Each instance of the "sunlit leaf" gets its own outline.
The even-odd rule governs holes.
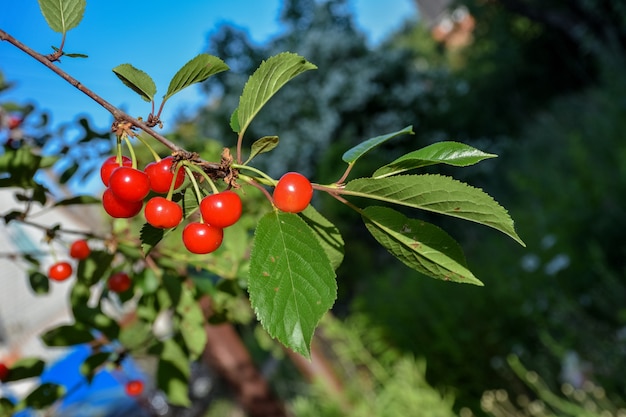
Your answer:
[[[248,288],[251,303],[259,320],[270,335],[294,351],[308,357],[310,353],[310,344],[315,328],[322,317],[332,306],[336,297],[337,288],[334,272],[327,256],[316,235],[306,223],[296,214],[274,211],[264,216],[258,224],[255,234],[251,256],[250,273]]]
[[[146,222],[142,227],[140,234],[141,246],[143,251],[145,255],[149,254],[152,249],[163,239],[165,233],[164,229],[157,228],[153,226]]]
[[[9,382],[21,380],[40,376],[43,372],[45,368],[45,363],[43,360],[36,358],[22,358],[16,362],[10,367],[10,371],[8,377],[2,382]]]
[[[121,64],[112,70],[119,79],[128,87],[140,95],[142,99],[148,102],[153,101],[157,89],[153,79],[145,72],[136,68],[130,64]]]
[[[180,327],[180,331],[187,348],[191,354],[191,359],[196,359],[203,353],[207,339],[206,332],[204,328],[205,318],[199,304],[194,298],[192,293],[188,287],[183,287],[181,297],[176,309],[181,318]]]
[[[259,139],[252,144],[251,151],[250,155],[247,162],[248,162],[258,155],[264,153],[269,152],[275,148],[278,144],[279,140],[278,136],[266,136]]]
[[[163,100],[166,100],[173,95],[185,88],[195,83],[199,83],[218,73],[229,69],[227,65],[220,59],[214,56],[207,54],[200,54],[188,62],[175,74],[170,83]]]
[[[446,176],[426,174],[428,175],[403,175],[377,179],[371,178],[357,179],[349,182],[341,192],[346,195],[362,197],[434,212],[464,219],[492,227],[508,235],[522,245],[525,245],[515,231],[513,221],[506,210],[501,206],[490,196],[483,191]]]
[[[85,376],[90,383],[98,370],[110,360],[111,356],[111,352],[96,352],[85,359],[83,363],[81,364],[80,369],[81,374]]]
[[[168,401],[172,404],[186,407],[191,405],[188,392],[189,388],[189,380],[190,372],[189,361],[184,351],[172,338],[164,342],[161,346],[160,352],[158,352],[159,359],[156,378],[157,386],[166,394]]]
[[[86,0],[38,0],[41,11],[47,23],[54,32],[65,33],[74,28],[79,24],[83,17],[86,5]]]
[[[97,250],[92,250],[88,258],[80,261],[76,270],[77,281],[86,285],[89,286],[93,285],[105,277],[109,270],[114,257],[114,254],[105,251]]]
[[[315,233],[319,241],[335,270],[341,265],[344,257],[344,241],[338,228],[322,215],[310,204],[303,212],[299,213],[300,217],[304,220]]]
[[[251,75],[246,84],[241,95],[237,112],[237,124],[231,120],[231,127],[239,127],[238,133],[245,132],[253,119],[274,94],[278,91],[289,81],[303,72],[309,70],[318,68],[302,57],[293,53],[285,52],[269,58],[261,64],[257,70]]]
[[[468,145],[456,142],[446,141],[444,142],[438,142],[405,155],[386,165],[378,169],[372,176],[376,178],[380,178],[398,174],[410,170],[439,163],[462,167],[473,165],[485,159],[498,157],[497,155],[486,153]]]
[[[342,158],[346,163],[353,164],[361,157],[371,150],[391,139],[404,134],[414,134],[412,126],[408,126],[403,129],[396,132],[391,133],[375,137],[364,141],[350,149],[343,154]]]
[[[444,280],[479,285],[483,285],[472,273],[468,268],[461,247],[454,239],[441,229],[423,221],[411,219],[392,209],[383,207],[368,207],[362,211],[362,216],[367,228],[375,239],[393,255],[409,267],[431,277]]]
[[[47,346],[54,347],[58,347],[71,346],[90,342],[94,340],[94,338],[90,331],[82,326],[74,324],[75,325],[62,325],[47,331],[41,335],[41,339]]]

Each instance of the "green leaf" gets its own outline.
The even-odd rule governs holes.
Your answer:
[[[23,401],[26,406],[36,409],[43,409],[52,405],[65,394],[65,389],[63,386],[52,383],[42,383],[27,396]]]
[[[203,353],[207,339],[206,332],[204,328],[205,318],[199,304],[195,299],[190,289],[186,285],[182,289],[181,297],[175,311],[180,315],[181,319],[180,326],[180,331],[187,348],[191,354],[191,359],[195,360]]]
[[[77,281],[86,285],[89,286],[93,285],[105,277],[109,270],[115,254],[113,254],[103,251],[94,251],[91,252],[89,257],[79,262],[76,272]]]
[[[188,390],[190,371],[189,361],[184,351],[172,338],[163,342],[161,350],[158,355],[159,359],[156,378],[158,388],[162,390],[167,396],[170,403],[181,406],[187,407],[191,404],[189,398]]]
[[[261,109],[277,91],[293,78],[305,71],[318,68],[302,57],[293,53],[285,52],[274,56],[262,62],[258,69],[251,75],[246,84],[241,95],[237,112],[237,123],[233,123],[231,118],[231,126],[238,125],[237,133],[243,134],[247,129],[251,122]]]
[[[260,322],[270,335],[291,349],[305,356],[310,357],[310,343],[316,327],[321,318],[332,306],[336,297],[337,287],[334,272],[327,256],[316,235],[306,223],[296,214],[274,211],[267,214],[260,220],[255,233],[251,255],[250,274],[248,285],[251,304]]]
[[[148,102],[153,101],[157,89],[153,79],[145,72],[134,67],[130,64],[121,64],[112,70],[119,79],[128,87],[140,95],[142,99]]]
[[[230,126],[233,131],[237,133],[241,130],[240,128],[238,116],[238,108],[236,108],[233,112],[230,118]]]
[[[93,308],[83,304],[73,305],[72,311],[76,322],[98,330],[108,337],[110,339],[114,340],[119,336],[120,328],[117,322],[105,314],[98,308]]]
[[[473,165],[485,159],[498,157],[497,155],[486,153],[468,145],[461,143],[449,141],[445,141],[433,144],[405,155],[386,165],[378,169],[372,176],[376,178],[380,178],[395,175],[406,171],[439,163],[462,167]]]
[[[183,208],[184,218],[188,217],[199,208],[199,204],[198,199],[192,186],[185,189],[184,193],[183,204],[182,202]]]
[[[508,235],[523,246],[525,245],[515,231],[513,221],[506,210],[501,206],[490,196],[480,189],[472,187],[464,183],[447,176],[426,174],[428,175],[403,175],[377,179],[371,178],[364,178],[351,181],[341,190],[342,194],[367,198],[434,212],[460,218],[482,224],[496,229]]]
[[[150,323],[138,319],[133,321],[129,324],[121,328],[119,335],[119,340],[120,344],[131,351],[145,347],[146,342],[152,338],[152,328]]]
[[[42,340],[47,346],[54,347],[60,347],[71,346],[90,342],[94,340],[94,338],[90,331],[82,326],[76,324],[72,325],[62,325],[47,331],[40,336]]]
[[[29,281],[31,288],[35,294],[39,295],[48,294],[50,286],[48,277],[39,271],[38,270],[34,270],[29,272]]]
[[[434,278],[449,281],[479,285],[484,285],[472,273],[468,268],[460,245],[450,236],[440,228],[426,222],[407,218],[402,214],[390,208],[372,206],[362,210],[362,216],[367,228],[375,239],[393,255],[409,267]]]
[[[78,25],[83,17],[86,6],[86,0],[38,0],[41,11],[46,21],[52,30],[64,34]]]
[[[55,207],[62,206],[74,205],[95,204],[100,204],[101,200],[92,196],[86,195],[80,195],[82,196],[77,196],[59,201],[54,204]]]
[[[140,234],[141,246],[145,256],[147,256],[150,252],[163,238],[166,232],[164,229],[157,228],[153,226],[146,222],[142,227]]]
[[[111,356],[111,352],[97,352],[87,357],[83,362],[80,367],[80,373],[85,376],[90,383],[97,372],[100,368],[110,360]]]
[[[251,153],[246,163],[250,162],[253,158],[260,154],[264,153],[269,152],[275,148],[278,144],[279,140],[278,136],[266,136],[259,139],[253,143],[251,149]]]
[[[10,371],[8,376],[3,382],[9,382],[21,380],[40,376],[43,372],[45,368],[45,363],[43,360],[36,358],[22,358],[11,366]]]
[[[404,134],[414,134],[412,126],[408,126],[403,129],[392,133],[375,137],[364,141],[344,153],[342,157],[343,161],[349,164],[353,164],[361,157],[371,150],[391,139]]]
[[[185,88],[195,83],[203,82],[211,76],[229,69],[229,67],[220,59],[214,56],[207,54],[200,54],[186,63],[174,76],[169,84],[167,92],[164,97],[164,101]]]
[[[344,257],[344,241],[338,228],[317,211],[311,204],[302,212],[298,214],[309,226],[315,233],[317,238],[324,250],[331,263],[334,271],[340,266]]]
[[[14,415],[15,405],[10,399],[6,398],[0,398],[0,417],[9,417]]]

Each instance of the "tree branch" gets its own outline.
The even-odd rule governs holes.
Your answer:
[[[125,121],[140,129],[160,142],[169,149],[175,152],[183,151],[183,149],[166,138],[141,121],[133,117],[122,111],[105,100],[100,96],[82,84],[66,72],[54,64],[48,57],[37,52],[13,37],[0,28],[0,39],[8,42],[24,52],[51,70],[100,105],[110,113],[111,113],[116,121]]]

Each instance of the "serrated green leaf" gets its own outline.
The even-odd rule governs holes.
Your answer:
[[[241,95],[237,112],[237,123],[239,128],[236,132],[241,134],[246,131],[251,122],[261,109],[277,91],[278,91],[289,81],[303,72],[318,68],[302,57],[293,53],[286,52],[273,56],[262,62],[258,69],[251,75],[246,84]],[[232,118],[231,120],[231,127],[233,127]]]
[[[40,295],[49,293],[49,287],[50,289],[49,280],[46,275],[37,270],[29,271],[29,283],[31,288],[35,294]]]
[[[80,373],[87,378],[88,382],[90,383],[97,372],[100,368],[110,360],[111,356],[111,352],[96,352],[88,357],[84,360],[80,367]]]
[[[121,64],[112,70],[119,79],[128,87],[140,95],[142,99],[148,102],[153,101],[157,89],[153,79],[145,72],[136,68],[130,64]]]
[[[340,266],[344,257],[344,241],[338,228],[321,214],[310,204],[303,212],[299,213],[300,217],[304,220],[315,233],[319,241],[330,261],[334,270]]]
[[[321,318],[332,306],[336,298],[337,288],[334,271],[327,256],[316,235],[306,223],[296,214],[274,211],[264,216],[259,222],[255,233],[251,255],[250,273],[248,288],[251,304],[259,320],[268,333],[289,348],[307,357],[310,357],[310,343],[316,327]]]
[[[189,61],[175,74],[170,83],[167,91],[164,97],[164,101],[183,89],[195,83],[203,82],[211,76],[229,69],[229,67],[220,59],[214,56],[207,54],[200,54]]]
[[[167,396],[170,403],[177,405],[186,407],[190,405],[190,401],[188,391],[190,371],[189,361],[184,351],[172,338],[163,342],[161,350],[159,353],[159,361],[157,369],[157,385]]]
[[[429,211],[460,218],[488,226],[505,233],[522,245],[526,246],[515,231],[513,221],[506,210],[501,206],[490,196],[480,189],[476,188],[447,176],[425,174],[427,175],[403,175],[377,179],[371,178],[362,178],[351,181],[341,190],[342,194],[367,198]]]
[[[86,6],[86,0],[38,0],[41,11],[46,21],[51,29],[56,32],[65,33],[74,28],[79,24],[83,17]]]
[[[463,167],[475,164],[485,159],[498,157],[497,155],[486,153],[468,145],[461,143],[449,141],[446,141],[433,144],[405,155],[386,165],[378,169],[371,177],[380,178],[399,174],[406,171],[439,163],[443,163],[449,165]]]
[[[353,164],[361,157],[371,150],[395,137],[406,134],[414,134],[412,126],[408,126],[403,129],[395,132],[375,137],[364,141],[345,152],[342,157],[343,161],[349,164]]]
[[[43,409],[52,405],[65,394],[65,389],[63,386],[52,383],[42,383],[29,394],[23,401],[26,406],[36,409]]]
[[[407,218],[402,214],[390,208],[373,206],[365,208],[362,212],[362,216],[367,228],[375,239],[393,255],[409,267],[434,278],[462,283],[468,283],[476,285],[484,285],[472,273],[468,268],[460,245],[442,229],[426,222]]]
[[[59,201],[54,204],[55,207],[73,205],[99,204],[101,201],[100,199],[92,196],[86,195],[80,195],[82,196],[77,196]]]
[[[233,131],[234,132],[238,133],[240,132],[240,128],[238,116],[238,108],[236,108],[231,115],[230,120],[230,126]]]
[[[95,339],[89,330],[82,326],[75,324],[73,325],[62,325],[47,331],[40,336],[42,340],[47,346],[54,347],[60,347],[71,346],[90,342]]]
[[[147,256],[150,252],[163,238],[166,232],[164,229],[157,228],[153,226],[146,222],[142,227],[140,234],[141,246],[145,256]]]
[[[3,382],[9,382],[21,380],[40,376],[43,372],[45,368],[45,363],[43,360],[36,358],[22,358],[16,362],[11,366],[9,374]]]
[[[279,136],[266,136],[259,139],[252,144],[251,151],[250,155],[246,163],[250,162],[253,158],[260,154],[269,152],[278,146],[279,142]]]

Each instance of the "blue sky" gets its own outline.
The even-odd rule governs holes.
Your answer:
[[[61,67],[88,87],[116,106],[120,107],[134,116],[146,116],[149,112],[149,105],[121,84],[110,69],[122,63],[129,63],[149,73],[155,81],[158,89],[156,97],[161,97],[174,73],[187,61],[204,50],[207,35],[225,21],[247,29],[253,40],[260,43],[279,33],[280,29],[278,18],[281,6],[281,0],[229,0],[225,1],[193,0],[175,2],[162,0],[104,0],[88,1],[84,18],[80,25],[68,33],[65,52],[88,53],[89,59],[62,59]],[[35,102],[51,113],[54,125],[72,121],[77,114],[87,114],[97,127],[106,127],[111,121],[109,114],[84,95],[37,62],[6,42],[0,42],[0,69],[7,80],[16,82],[17,87],[1,97],[21,102]],[[61,36],[49,29],[35,0],[5,1],[0,14],[0,28],[39,52],[49,53],[51,45],[58,46]],[[372,43],[376,43],[407,19],[415,18],[417,12],[413,0],[351,0],[357,25],[367,33]],[[199,99],[197,89],[192,87],[173,97],[168,103],[162,118],[167,123],[178,112],[191,108]]]

